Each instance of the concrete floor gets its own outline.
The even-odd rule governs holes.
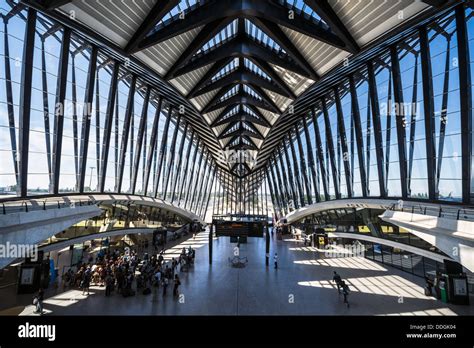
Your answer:
[[[332,258],[295,240],[272,241],[271,256],[277,251],[279,258],[279,268],[275,271],[272,261],[269,267],[265,267],[265,240],[261,238],[249,238],[248,243],[241,245],[240,256],[249,258],[245,268],[231,268],[228,258],[233,256],[235,244],[231,244],[228,237],[215,239],[213,243],[213,265],[208,264],[208,233],[202,232],[194,240],[190,239],[167,251],[168,258],[178,254],[182,247],[192,245],[196,250],[196,264],[188,273],[181,273],[180,299],[174,299],[170,290],[164,299],[160,290],[147,296],[141,294],[128,298],[115,294],[108,298],[104,296],[104,289],[92,286],[90,296],[83,296],[80,290],[70,290],[46,299],[44,305],[47,315],[474,315],[474,306],[464,306],[448,305],[423,295],[423,279],[384,265],[359,257]],[[352,307],[346,308],[331,280],[335,269],[348,283],[352,291],[349,298]],[[32,315],[34,309],[31,305],[24,308],[20,315]]]

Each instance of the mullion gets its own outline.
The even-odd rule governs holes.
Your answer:
[[[79,192],[84,193],[84,186],[86,171],[87,158],[90,134],[91,112],[91,107],[85,107],[83,114],[81,137],[80,155],[79,162]],[[94,84],[97,65],[97,59],[98,49],[94,46],[91,51],[86,87],[84,105],[88,106],[92,104],[94,93]]]
[[[459,67],[459,78],[460,86],[464,86],[460,90],[461,130],[462,166],[462,200],[465,205],[474,200],[474,172],[472,168],[473,155],[472,126],[472,99],[470,54],[467,21],[465,14],[466,9],[465,4],[461,4],[456,9],[456,27],[458,47]]]
[[[21,187],[20,186],[19,177],[19,170],[18,166],[19,162],[19,156],[17,146],[16,134],[15,125],[15,112],[14,107],[12,82],[11,71],[10,58],[8,26],[8,22],[4,16],[4,55],[5,75],[7,108],[9,126],[10,142],[12,151],[13,163],[17,188]]]
[[[367,64],[369,83],[369,94],[371,105],[373,126],[375,142],[375,147],[377,159],[377,164],[380,194],[381,197],[386,197],[387,193],[386,194],[385,176],[386,174],[384,168],[383,154],[382,133],[380,121],[380,114],[378,94],[374,70],[373,62],[369,61],[368,66]]]
[[[326,103],[325,96],[321,100],[321,105],[322,105],[325,127],[326,140],[327,144],[326,150],[327,150],[329,154],[330,164],[330,168],[332,169],[333,181],[336,199],[340,199],[341,197],[339,182],[339,174],[337,170],[337,165],[335,155],[335,151],[332,133],[329,115]]]
[[[318,178],[317,177],[314,158],[312,150],[312,145],[309,132],[308,125],[307,126],[308,119],[304,116],[303,123],[303,127],[306,144],[306,145],[311,173],[311,177],[315,193],[315,198],[318,203],[320,202],[320,198],[319,193],[317,182]],[[310,192],[311,196],[312,192]]]
[[[186,122],[184,127],[181,141],[178,152],[179,158],[177,166],[177,168],[174,179],[172,179],[172,183],[171,198],[170,202],[173,202],[175,197],[175,192],[177,183],[181,172],[181,168],[183,156],[183,151],[186,138],[187,134],[188,124]]]
[[[288,135],[288,137],[289,145],[292,157],[293,167],[294,176],[296,179],[297,185],[300,201],[300,205],[302,208],[305,204],[304,191],[301,181],[300,169],[298,164],[295,147],[295,142],[292,140],[291,131]],[[295,131],[298,132],[298,130]]]
[[[158,161],[156,162],[158,167],[155,174],[155,179],[154,196],[156,199],[158,195],[159,185],[161,175],[163,168],[162,168],[164,160],[166,145],[167,145],[169,126],[171,119],[171,114],[172,108],[170,105],[166,117],[166,119],[163,132],[162,135],[162,139],[159,153],[158,154]]]
[[[167,170],[164,178],[165,182],[163,188],[163,194],[162,196],[163,200],[166,200],[168,186],[171,175],[172,168],[174,164],[174,162],[176,143],[177,137],[179,130],[181,119],[181,114],[178,113],[178,114],[174,131],[171,143],[170,152],[170,156]],[[170,114],[170,118],[172,116],[171,112]]]
[[[287,180],[286,178],[286,174],[283,169],[283,166],[282,168],[284,176],[284,180],[289,183],[290,189],[292,193],[294,207],[292,208],[297,209],[298,207],[298,197],[297,188],[294,182],[291,169],[291,166],[288,152],[288,148],[286,145],[285,140],[283,143],[282,150],[285,157],[286,164],[288,176]],[[280,163],[283,163],[283,159],[282,157],[282,162]]]
[[[144,139],[144,132],[148,114],[149,102],[151,91],[151,87],[147,85],[144,100],[142,108],[142,111],[137,138],[137,142],[136,146],[135,157],[133,166],[134,168],[133,172],[132,185],[132,193],[135,194],[136,190],[136,186],[139,169],[140,159],[142,151]]]
[[[308,176],[308,172],[306,164],[306,159],[304,153],[301,137],[298,127],[298,125],[295,125],[296,140],[297,142],[299,153],[300,163],[300,167],[306,192],[307,194],[307,201],[310,206],[313,202],[312,201],[312,193],[310,189],[310,186]],[[305,121],[303,118],[303,123],[305,123]]]
[[[433,200],[437,199],[438,195],[435,184],[436,170],[435,162],[436,156],[435,142],[436,138],[435,129],[435,120],[433,88],[433,81],[431,61],[430,45],[427,26],[422,26],[419,31],[422,73],[424,111],[425,131],[425,140],[427,161],[428,191],[429,199]]]
[[[323,151],[321,138],[315,110],[313,108],[312,112],[312,118],[316,141],[317,156],[319,160],[320,168],[320,172],[323,184],[323,189],[326,202],[330,199],[328,188],[328,180],[327,175],[328,173],[326,169],[327,163],[325,163]]]
[[[185,188],[185,196],[184,207],[186,207],[190,194],[190,192],[193,180],[195,176],[194,175],[194,170],[197,159],[197,156],[200,155],[199,151],[200,139],[198,139],[195,147],[193,156],[191,169],[187,175]]]
[[[122,190],[122,185],[125,163],[131,122],[133,110],[134,97],[135,93],[136,83],[136,75],[132,75],[129,91],[125,114],[124,123],[121,142],[120,151],[118,181],[118,187],[117,191],[120,193]]]
[[[352,174],[351,168],[348,157],[349,153],[347,142],[347,136],[344,122],[344,118],[339,91],[339,88],[335,87],[334,89],[336,109],[337,116],[338,130],[339,130],[341,146],[343,154],[342,155],[342,159],[344,167],[346,184],[347,188],[348,197],[351,198],[353,197]]]
[[[42,87],[43,107],[44,129],[45,140],[46,148],[46,155],[48,170],[49,181],[50,183],[48,190],[51,194],[52,185],[54,180],[53,175],[51,156],[51,133],[50,129],[49,108],[49,104],[48,99],[49,99],[47,79],[46,63],[45,46],[45,38],[42,38],[41,43],[41,63],[42,67],[41,71],[42,79]],[[54,132],[54,138],[55,142],[57,139],[56,137],[57,131],[55,126]],[[56,117],[55,119],[55,125],[56,127]]]
[[[36,9],[28,8],[25,32],[21,73],[20,95],[19,110],[19,152],[20,156],[19,161],[19,184],[17,187],[17,191],[21,197],[27,197],[28,168],[29,152],[30,119],[31,113],[32,82],[33,66],[34,50],[35,34],[37,15]]]
[[[187,159],[186,162],[184,169],[182,172],[181,184],[180,185],[178,197],[177,196],[178,206],[180,203],[183,192],[183,189],[185,185],[187,178],[187,177],[190,155],[192,148],[195,132],[194,134],[194,130],[192,130],[188,146],[185,157]]]
[[[400,174],[400,178],[402,190],[402,197],[404,198],[408,197],[407,172],[406,147],[406,117],[404,107],[398,107],[398,112],[396,115],[396,121],[397,137],[399,157]],[[403,88],[398,51],[396,46],[391,46],[391,53],[392,69],[394,89],[394,97],[396,105],[404,105],[403,92]],[[417,89],[416,84],[412,88]]]
[[[117,93],[118,80],[118,76],[120,68],[120,64],[117,62],[115,62],[111,76],[111,85],[109,91],[105,119],[104,132],[102,144],[102,151],[101,164],[102,162],[100,177],[99,188],[99,192],[104,192],[107,170],[107,166],[110,144],[111,133],[113,122],[115,100]]]
[[[350,90],[351,98],[352,116],[354,123],[355,133],[355,137],[357,142],[359,166],[360,175],[361,181],[362,193],[363,197],[367,197],[368,195],[367,187],[368,185],[365,167],[364,154],[363,156],[364,146],[361,121],[360,115],[360,111],[358,99],[357,92],[355,85],[354,77],[352,74],[349,78]]]
[[[153,159],[156,158],[157,146],[157,142],[159,126],[159,121],[160,117],[163,98],[159,97],[156,109],[150,137],[149,150],[147,156],[144,182],[145,194],[148,190],[149,179],[153,165]],[[156,159],[155,162],[156,164]]]
[[[195,180],[193,180],[191,186],[188,188],[193,190],[189,201],[189,207],[191,208],[194,202],[194,200],[200,177],[200,175],[202,168],[202,163],[205,155],[205,151],[204,148],[200,154],[199,162],[198,162]]]

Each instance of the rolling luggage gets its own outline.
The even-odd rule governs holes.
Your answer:
[[[135,295],[135,291],[130,289],[124,289],[122,293],[123,297],[128,297],[133,296]]]

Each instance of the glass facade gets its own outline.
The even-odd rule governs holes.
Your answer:
[[[183,115],[174,98],[129,68],[128,64],[44,15],[10,1],[0,2],[3,22],[0,49],[3,62],[0,74],[0,191],[2,198],[94,192],[126,193],[160,198],[204,217],[210,208],[216,214],[272,211],[279,217],[299,208],[322,201],[358,197],[397,198],[472,204],[473,180],[472,103],[466,103],[466,96],[472,98],[472,88],[464,89],[462,84],[472,85],[473,10],[463,4],[380,48],[365,61],[355,63],[349,72],[334,79],[300,112],[269,153],[269,160],[262,165],[246,160],[225,168],[217,164],[215,149],[200,137],[199,127]],[[249,83],[227,85],[203,114],[228,105],[220,121],[236,117],[241,112],[265,123],[259,113],[277,115],[277,110],[262,95],[260,88]],[[221,140],[229,138],[225,147],[258,153],[272,131],[263,136],[251,121],[232,124],[216,138],[216,149],[222,150]],[[251,58],[232,58],[209,79],[213,83],[244,67],[268,81],[273,80]],[[238,20],[232,20],[195,54],[201,56],[233,38],[237,32]],[[251,21],[244,19],[244,30],[254,41],[282,54],[286,50]],[[187,13],[200,4],[182,4],[155,28],[177,20],[178,8]],[[279,3],[319,21],[308,7]],[[254,102],[236,108],[230,101],[240,95]]]
[[[94,192],[124,193],[150,196],[162,199],[203,216],[210,197],[210,192],[215,178],[216,164],[177,106],[157,89],[129,70],[126,63],[118,62],[80,37],[33,10],[25,8],[17,12],[13,2],[0,1],[0,10],[3,20],[1,28],[0,53],[2,62],[0,72],[0,198]],[[187,160],[193,153],[197,163],[191,166]],[[32,106],[27,110],[23,110],[27,98]],[[29,144],[25,143],[24,138],[29,138]],[[28,73],[29,65],[33,70]]]
[[[281,142],[283,149],[275,152],[276,169],[292,174],[296,181],[304,182],[305,177],[309,185],[301,185],[300,194],[314,198],[314,202],[355,197],[382,197],[458,203],[471,203],[473,179],[472,170],[472,125],[462,118],[472,118],[472,110],[466,108],[463,97],[472,95],[471,90],[467,95],[461,86],[464,71],[472,71],[472,52],[467,56],[459,56],[463,45],[471,51],[474,38],[473,11],[461,6],[386,48],[366,63],[355,67],[353,72],[315,99],[312,107],[302,115],[303,121],[298,126],[299,136],[304,139],[303,149],[285,141]],[[280,203],[279,210],[274,212],[280,216],[309,203],[307,199],[295,201],[298,195],[298,184],[293,185],[291,180],[283,180],[283,187],[275,190],[273,204]],[[290,152],[294,149],[296,161],[290,156],[285,156],[285,149]],[[270,187],[279,186],[280,182],[272,182]],[[295,137],[293,128],[288,136]],[[285,194],[296,189],[295,195]],[[301,158],[305,161],[306,169],[301,164]],[[277,180],[270,175],[269,180]],[[463,131],[463,125],[469,126]]]

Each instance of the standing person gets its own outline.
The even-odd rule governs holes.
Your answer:
[[[342,285],[341,286],[342,280],[342,279],[340,275],[335,271],[334,272],[333,281],[336,283],[339,295],[341,293],[341,289]]]
[[[167,288],[169,282],[167,277],[166,276],[162,278],[163,293],[163,297],[166,296],[166,292]]]
[[[87,289],[87,293],[89,296],[89,290],[91,279],[91,270],[89,266],[84,273],[83,276],[81,283],[81,287],[83,291],[83,296],[85,292]]]
[[[159,268],[155,274],[155,278],[157,288],[161,282],[162,277],[160,269]]]
[[[350,307],[350,305],[348,301],[348,296],[350,292],[348,285],[343,281],[341,281],[342,290],[344,297],[344,303],[348,306],[346,307]]]
[[[277,269],[278,267],[278,256],[276,252],[274,255],[274,268]]]
[[[108,273],[105,278],[105,282],[106,286],[105,291],[105,296],[110,296],[113,286],[114,280],[111,274],[109,273]]]
[[[44,295],[44,291],[42,287],[39,288],[38,294],[35,298],[36,309],[35,313],[40,313],[38,314],[43,315],[43,305]]]
[[[181,285],[180,280],[178,274],[175,274],[174,280],[174,284],[173,293],[174,297],[177,297],[179,295],[179,291],[178,290],[180,283]]]

